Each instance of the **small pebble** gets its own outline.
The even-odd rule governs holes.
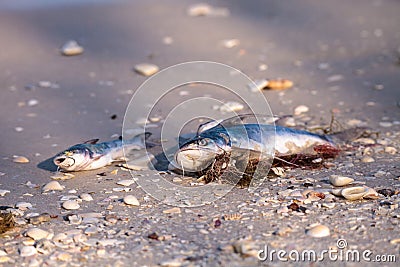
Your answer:
[[[14,158],[13,161],[13,162],[20,163],[28,163],[29,161],[29,159],[23,156],[18,156]]]
[[[135,71],[140,74],[146,76],[150,76],[154,74],[159,71],[159,67],[153,64],[145,63],[141,63],[143,64],[137,64],[134,68]]]
[[[60,185],[58,181],[52,181],[43,186],[42,190],[43,192],[52,191],[62,191],[64,188]]]
[[[294,110],[294,115],[301,115],[299,114],[305,113],[309,111],[309,108],[308,107],[304,105],[299,105],[301,106],[297,106]]]
[[[21,248],[19,252],[21,257],[29,257],[34,255],[37,254],[37,251],[35,247],[33,246],[25,246]]]
[[[312,237],[319,238],[330,236],[330,230],[327,226],[323,225],[318,225],[311,228],[306,232],[307,234],[308,235]]]
[[[329,82],[335,82],[343,80],[345,78],[341,75],[334,75],[330,76],[327,80]]]
[[[63,201],[62,207],[67,210],[75,210],[80,208],[80,207],[79,203],[75,200],[68,200],[64,202]]]
[[[61,53],[66,56],[71,56],[83,54],[84,48],[78,44],[75,40],[71,40],[67,42],[61,47]]]
[[[123,198],[123,202],[128,205],[137,206],[141,205],[140,204],[138,200],[135,196],[131,195],[128,195]]]
[[[386,128],[391,127],[394,125],[390,122],[380,122],[379,124],[380,126]]]
[[[15,127],[15,131],[17,132],[21,132],[25,129],[22,127]]]

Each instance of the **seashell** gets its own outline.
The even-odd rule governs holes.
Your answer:
[[[93,197],[89,194],[88,193],[84,193],[79,196],[82,200],[87,201],[93,201]]]
[[[138,200],[135,196],[131,195],[128,195],[123,198],[123,202],[128,205],[136,206],[140,206],[140,204]]]
[[[309,111],[309,107],[308,107],[304,105],[301,105],[297,106],[294,110],[294,115],[299,115],[303,113],[305,113]]]
[[[367,189],[364,187],[358,186],[360,187],[355,187],[345,188],[341,190],[341,195],[345,198],[349,200],[358,200],[363,199],[363,196],[367,193]]]
[[[373,157],[365,155],[365,157],[364,155],[361,159],[361,162],[366,163],[376,162],[375,161],[375,159]]]
[[[67,210],[72,210],[79,209],[80,207],[79,203],[75,200],[68,200],[64,202],[63,201],[62,207]]]
[[[58,181],[52,181],[43,186],[42,190],[43,192],[52,191],[62,191],[64,188],[60,185]]]
[[[329,178],[330,183],[335,186],[339,186],[338,187],[347,185],[353,182],[355,180],[349,177],[342,176],[336,175],[331,175]]]
[[[159,265],[163,267],[179,267],[183,265],[182,259],[177,258],[179,259],[166,260],[161,262]]]
[[[219,107],[219,110],[224,113],[240,111],[244,108],[244,105],[240,103],[233,101],[228,101]]]
[[[178,207],[173,207],[175,208],[168,209],[163,211],[164,214],[179,214],[181,213],[181,209]]]
[[[365,199],[379,199],[379,194],[372,188],[366,187],[366,192],[364,196],[362,197]]]
[[[196,4],[189,7],[187,11],[187,14],[190,16],[205,16],[209,15],[212,11],[212,7],[210,5],[202,3],[198,4]]]
[[[37,251],[35,247],[33,246],[25,246],[21,248],[19,252],[21,257],[29,257],[34,255],[37,254]]]
[[[17,202],[15,206],[17,208],[20,210],[25,210],[30,209],[32,208],[32,204],[28,202]]]
[[[312,237],[320,238],[330,236],[330,230],[327,226],[323,225],[317,225],[307,230],[306,234]]]
[[[224,40],[223,39],[222,44],[225,48],[232,48],[238,46],[240,43],[241,42],[237,39],[226,39],[228,40]]]
[[[18,156],[14,158],[13,161],[13,162],[18,163],[29,163],[29,159],[26,157],[22,156]]]
[[[84,48],[78,44],[75,40],[71,40],[67,42],[61,47],[61,53],[66,56],[72,56],[82,54],[84,50]]]
[[[236,241],[233,245],[235,252],[240,254],[243,256],[248,256],[257,257],[259,253],[259,248],[257,244],[253,241],[249,240],[238,240],[240,241]]]
[[[272,90],[284,90],[292,87],[293,86],[293,82],[289,80],[285,79],[271,79],[273,80],[268,80],[268,85],[265,87]]]
[[[127,180],[121,180],[117,182],[118,185],[127,186],[129,186],[135,183],[135,180],[131,179]]]
[[[150,76],[154,74],[159,71],[159,67],[157,65],[146,63],[143,63],[135,65],[134,70],[138,73],[145,76]]]
[[[35,240],[38,240],[47,238],[52,235],[50,233],[50,232],[43,230],[39,228],[29,228],[25,233],[26,236],[30,237]]]
[[[11,191],[7,190],[0,189],[0,197],[2,197],[6,195],[7,193],[11,193],[9,192]]]

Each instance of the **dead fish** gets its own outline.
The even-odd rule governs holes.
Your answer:
[[[171,163],[176,167],[189,172],[198,172],[204,170],[214,162],[217,157],[226,154],[230,154],[233,150],[240,151],[249,151],[268,156],[278,158],[283,158],[295,155],[317,155],[325,150],[338,154],[340,141],[344,136],[348,137],[348,132],[330,135],[321,135],[302,130],[268,124],[251,124],[231,125],[224,127],[221,123],[215,126],[202,131],[194,138],[180,146],[174,157],[175,162]]]
[[[53,162],[61,169],[65,171],[71,171],[94,170],[108,165],[115,161],[121,160],[124,155],[123,150],[138,150],[146,147],[145,141],[147,137],[151,135],[151,134],[147,132],[136,136],[129,140],[122,140],[120,139],[101,143],[97,143],[99,139],[93,139],[80,144],[75,145],[61,152],[54,157]]]

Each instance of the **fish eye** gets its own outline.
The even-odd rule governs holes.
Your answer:
[[[208,141],[205,139],[201,139],[198,141],[198,145],[203,146],[204,146],[208,145]]]

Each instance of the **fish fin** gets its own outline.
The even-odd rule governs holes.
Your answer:
[[[85,144],[95,144],[100,140],[98,139],[92,139],[88,140],[82,143]]]

